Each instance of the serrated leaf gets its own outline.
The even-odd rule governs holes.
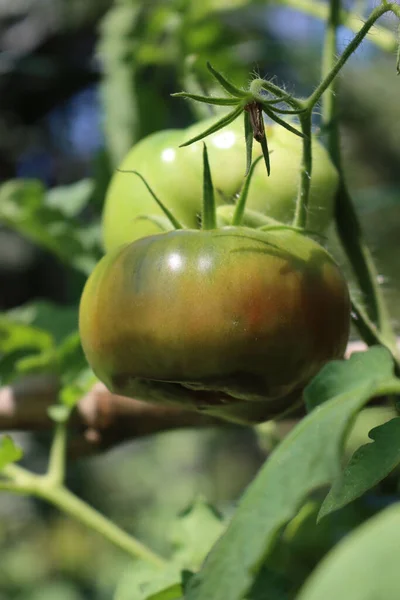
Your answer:
[[[362,446],[355,452],[343,472],[334,483],[319,512],[319,519],[346,505],[359,497],[386,477],[394,468],[400,464],[400,418],[397,417],[382,425],[371,430],[369,436],[373,442]]]
[[[356,414],[374,393],[384,376],[393,381],[393,364],[389,352],[379,347],[342,363],[340,370],[337,363],[328,364],[317,377],[317,383],[309,386],[309,399],[313,405],[323,402],[296,426],[271,455],[243,497],[233,518],[225,533],[212,549],[199,573],[190,580],[185,595],[186,600],[241,600],[250,589],[263,560],[269,555],[280,531],[297,513],[310,492],[327,485],[333,481],[339,473],[342,448],[347,433]],[[382,373],[371,370],[371,364],[382,368]],[[342,381],[336,381],[339,374]],[[354,367],[358,376],[353,375]]]
[[[313,572],[297,596],[297,600],[335,600],[339,598],[353,600],[369,600],[373,599],[392,600],[398,600],[400,587],[400,572],[398,566],[398,558],[400,551],[400,507],[398,503],[396,505],[386,509],[359,527],[330,551]]]
[[[320,372],[306,388],[304,393],[304,397],[308,410],[311,410],[333,397],[348,392],[355,391],[366,382],[371,382],[371,386],[375,386],[381,381],[393,380],[393,361],[390,352],[385,348],[381,346],[376,346],[371,348],[366,352],[353,353],[348,361],[332,361]]]
[[[12,438],[5,434],[0,440],[0,471],[6,466],[21,459],[23,455],[22,449],[13,442]]]

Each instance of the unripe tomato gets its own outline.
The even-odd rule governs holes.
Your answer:
[[[259,422],[280,413],[301,396],[302,389],[328,360],[342,357],[348,340],[350,313],[349,295],[345,281],[330,255],[313,240],[290,230],[262,232],[242,227],[229,227],[218,230],[180,230],[144,238],[119,248],[104,257],[89,278],[82,297],[80,309],[80,330],[84,351],[95,373],[112,392],[151,402],[171,403],[241,422]]]
[[[202,140],[182,149],[179,145],[205,130],[214,120],[200,122],[185,130],[168,130],[155,133],[142,140],[131,149],[120,167],[122,171],[136,170],[145,177],[155,192],[179,220],[188,228],[197,228],[200,222],[202,179]],[[268,125],[267,129],[268,143],[270,150],[271,174],[268,179],[265,166],[261,163],[257,166],[247,200],[247,208],[258,211],[269,217],[290,224],[294,216],[301,158],[301,139],[277,125]],[[107,251],[121,244],[129,242],[144,236],[163,232],[155,222],[137,218],[146,215],[163,217],[163,214],[141,180],[132,174],[117,171],[113,177],[108,190],[103,216],[103,242]],[[245,170],[245,147],[242,118],[206,139],[217,204],[233,203],[242,186]],[[332,219],[334,197],[337,185],[337,173],[322,145],[314,138],[313,145],[314,161],[307,228],[319,233],[324,231]],[[254,156],[260,154],[260,146],[254,143]]]

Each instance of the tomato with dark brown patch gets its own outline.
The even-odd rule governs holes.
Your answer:
[[[83,347],[93,370],[112,392],[144,400],[179,404],[189,409],[200,410],[236,421],[256,422],[281,413],[299,397],[304,387],[326,362],[343,356],[349,335],[350,303],[346,282],[329,254],[316,242],[294,231],[258,231],[242,227],[229,227],[217,230],[181,230],[144,238],[122,247],[103,258],[88,281],[81,301],[80,325]]]

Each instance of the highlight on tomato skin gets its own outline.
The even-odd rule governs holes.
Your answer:
[[[350,304],[346,282],[330,255],[317,243],[301,234],[290,230],[262,232],[242,227],[229,227],[218,230],[181,230],[144,238],[121,247],[103,258],[87,282],[80,305],[80,330],[84,351],[95,373],[112,392],[142,400],[177,404],[188,409],[199,410],[238,422],[258,422],[278,415],[300,398],[303,388],[327,361],[343,357],[349,336]]]
[[[198,228],[200,220],[202,185],[202,140],[182,149],[179,145],[205,130],[215,119],[198,122],[185,130],[165,130],[156,132],[141,140],[130,150],[112,179],[107,193],[102,221],[103,243],[107,251],[144,236],[163,233],[155,221],[144,217],[148,216],[159,217],[164,215],[141,181],[127,170],[137,170],[147,180],[155,192],[180,221],[188,228]],[[268,142],[270,150],[271,174],[268,178],[264,164],[258,164],[248,196],[247,208],[290,225],[294,217],[302,152],[302,140],[278,125],[267,125]],[[240,118],[206,139],[215,192],[216,204],[221,205],[233,205],[242,185],[245,173],[245,144],[242,119]],[[307,229],[324,234],[332,220],[334,198],[337,187],[338,176],[325,148],[320,144],[317,138],[313,138],[313,173],[308,211]],[[261,153],[260,145],[254,144],[254,158]]]

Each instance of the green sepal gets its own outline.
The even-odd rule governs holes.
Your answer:
[[[145,220],[150,222],[159,228],[162,232],[167,232],[171,230],[171,225],[173,229],[173,225],[167,217],[158,215],[138,215],[133,221],[138,221]]]
[[[169,220],[172,224],[175,229],[184,229],[184,226],[176,219],[172,213],[156,195],[144,177],[138,172],[134,170],[123,170],[119,169],[117,170],[123,173],[130,173],[134,174],[140,178],[153,198]]]
[[[203,143],[203,199],[202,222],[202,229],[206,230],[215,229],[217,226],[216,211],[214,191],[208,157],[207,147],[205,143]]]
[[[270,118],[283,127],[294,134],[302,138],[304,138],[304,134],[299,130],[295,128],[285,121],[277,116],[274,112],[268,105],[266,102],[260,102],[264,111]]]
[[[248,193],[251,181],[255,168],[263,156],[259,156],[252,164],[248,173],[246,177],[238,200],[236,206],[232,221],[232,226],[238,226],[242,224],[242,221],[245,210]]]
[[[203,132],[180,145],[179,147],[184,147],[190,145],[195,142],[199,141],[223,128],[228,125],[236,119],[245,108],[240,104],[233,110],[226,115],[225,115],[215,123]]]
[[[207,61],[207,68],[222,87],[230,94],[235,97],[244,98],[248,96],[248,93],[238,88],[212,67],[212,65]]]
[[[270,164],[269,151],[268,147],[267,138],[265,133],[260,142],[265,163],[268,175],[269,177],[270,175],[270,170],[271,172]]]
[[[252,162],[252,158],[253,140],[254,140],[253,133],[251,125],[250,116],[248,111],[244,111],[244,127],[246,147],[246,173],[245,171],[246,177],[250,170]]]
[[[232,106],[237,105],[238,101],[233,98],[227,98],[204,96],[187,92],[179,92],[171,94],[172,97],[178,97],[190,99],[201,102],[214,105],[227,106]]]

